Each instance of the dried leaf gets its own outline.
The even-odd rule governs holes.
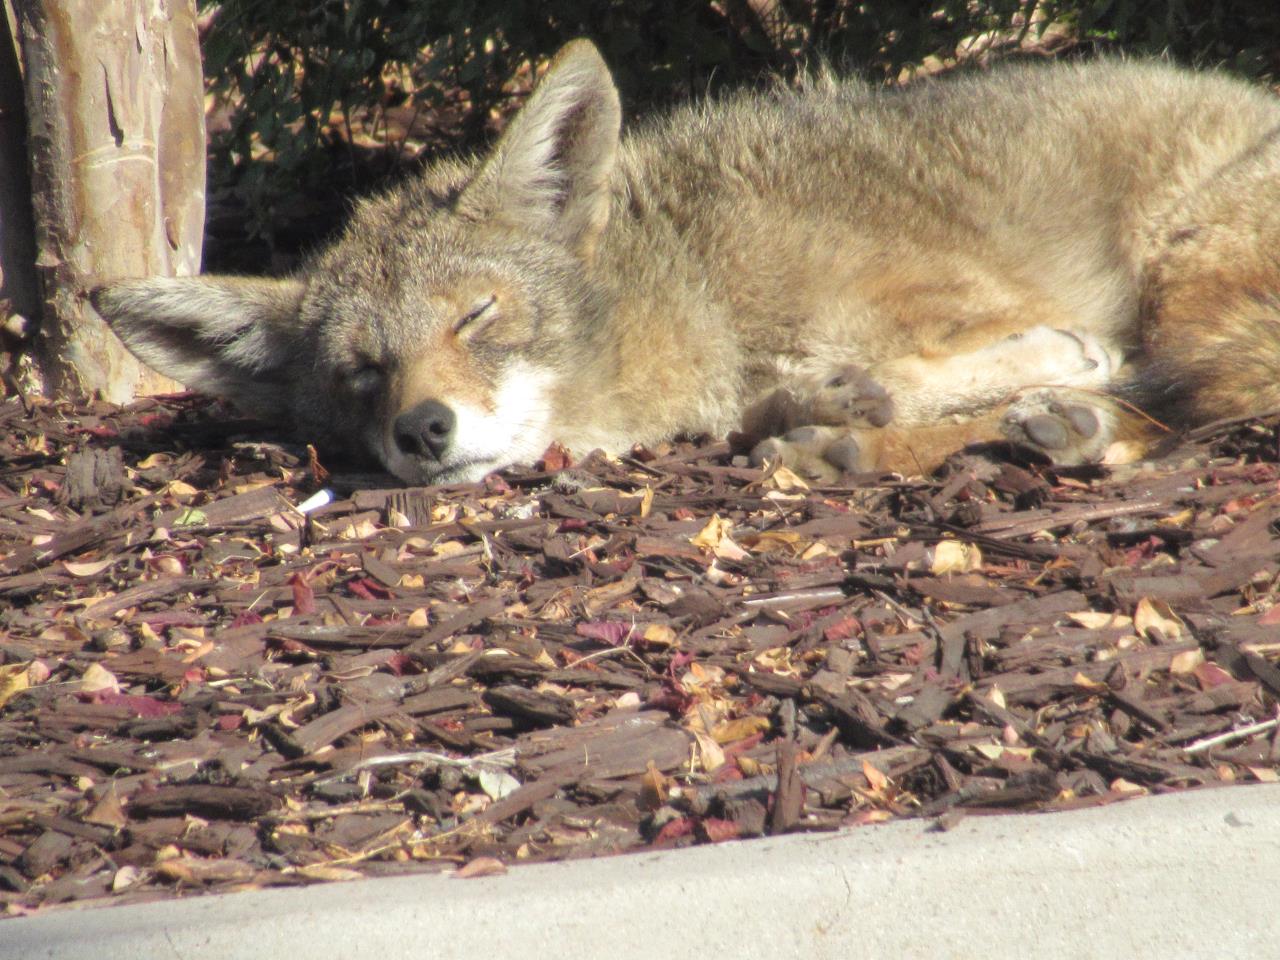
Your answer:
[[[1106,683],[1095,680],[1082,673],[1078,672],[1073,677],[1073,684],[1081,689],[1090,691],[1099,692],[1105,691],[1109,689]]]
[[[1136,605],[1133,621],[1135,630],[1149,639],[1177,640],[1185,634],[1185,626],[1165,601],[1143,597]],[[1153,630],[1158,630],[1158,635],[1153,635]]]
[[[207,524],[207,515],[201,510],[194,508],[186,508],[175,518],[172,525],[176,528],[195,526],[203,526]]]
[[[1109,783],[1109,789],[1117,793],[1134,796],[1146,795],[1149,791],[1146,787],[1129,781],[1123,778],[1118,778]]]
[[[1125,615],[1096,611],[1082,611],[1065,614],[1067,619],[1086,629],[1099,629],[1126,628],[1132,625],[1132,618]]]
[[[808,483],[801,477],[785,466],[778,466],[771,474],[761,482],[761,486],[766,489],[787,493],[796,492],[806,492],[811,489]]]
[[[120,694],[120,685],[116,676],[99,663],[92,663],[83,673],[77,685],[77,689],[83,693],[91,693],[103,691]]]
[[[671,647],[677,643],[677,636],[675,632],[670,626],[663,624],[647,624],[644,629],[641,637],[646,644],[662,647]]]
[[[639,800],[641,808],[650,811],[659,809],[666,804],[669,795],[670,781],[657,767],[651,758],[647,763],[646,771],[641,780],[640,796]]]
[[[126,865],[117,870],[112,878],[111,889],[113,893],[121,893],[145,879],[145,875],[141,869],[132,865]]]
[[[1196,647],[1196,649],[1180,652],[1171,659],[1169,669],[1173,675],[1183,675],[1195,673],[1205,662],[1204,651]]]
[[[513,792],[521,786],[520,782],[504,770],[482,767],[477,774],[477,780],[484,791],[492,800],[499,800]]]
[[[697,763],[705,771],[712,772],[724,765],[726,759],[724,752],[714,738],[704,732],[693,730],[696,746]]]
[[[758,733],[768,731],[771,727],[771,723],[768,718],[759,716],[749,716],[723,722],[716,725],[710,733],[718,744],[727,744],[748,738]]]
[[[101,799],[84,815],[83,819],[88,823],[120,829],[127,825],[128,818],[123,809],[114,787],[109,787]]]
[[[74,577],[87,578],[97,576],[113,565],[117,561],[112,556],[98,561],[86,562],[73,562],[69,561],[62,563],[65,570]]]
[[[952,540],[942,540],[933,547],[930,568],[932,574],[937,575],[949,573],[959,573],[970,572],[980,569],[983,563],[983,558],[980,550],[976,544]]]
[[[890,780],[885,774],[869,762],[864,760],[862,764],[862,773],[868,782],[871,792],[881,797],[885,796],[890,788]]]
[[[454,879],[469,879],[492,876],[502,875],[507,872],[507,867],[498,858],[484,856],[474,858],[451,874]]]
[[[18,663],[0,666],[0,710],[4,707],[10,699],[28,688],[30,684],[29,669],[32,661],[22,663]]]
[[[732,540],[730,534],[733,524],[731,520],[724,519],[715,513],[707,522],[698,534],[691,538],[691,543],[698,547],[712,551],[716,556],[731,560],[742,560],[749,557],[749,553]]]

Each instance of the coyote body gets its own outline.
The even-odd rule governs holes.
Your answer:
[[[116,281],[94,292],[96,307],[142,360],[192,387],[228,396],[259,416],[290,417],[304,436],[368,453],[406,482],[457,482],[539,455],[555,439],[576,451],[618,451],[685,433],[747,432],[758,459],[776,454],[812,472],[927,468],[964,443],[1010,438],[1065,463],[1143,451],[1157,438],[1134,406],[1179,425],[1280,407],[1280,101],[1240,81],[1144,61],[1017,67],[887,92],[833,79],[682,108],[620,137],[617,93],[594,47],[580,40],[566,47],[487,157],[441,162],[413,181],[358,206],[343,236],[292,279],[183,278]]]

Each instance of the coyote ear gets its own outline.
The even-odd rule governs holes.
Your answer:
[[[145,364],[193,389],[230,398],[249,413],[279,415],[286,391],[284,368],[298,353],[300,335],[299,304],[304,287],[300,281],[225,277],[186,277],[117,281],[91,291],[90,298],[95,308],[127,346]]]
[[[618,152],[621,111],[617,92],[603,59],[590,41],[574,40],[561,49],[522,110],[515,117],[457,201],[457,212],[472,219],[494,218],[555,236],[588,260],[609,214],[609,184]]]

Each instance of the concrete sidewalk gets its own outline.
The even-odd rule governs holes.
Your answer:
[[[70,910],[0,922],[0,960],[143,960],[246,960],[554,957],[558,960],[609,960],[681,958],[884,958],[890,960],[1109,958],[1280,958],[1280,784],[1197,791],[1064,814],[967,818],[948,833],[929,832],[927,822],[902,822],[833,834],[786,837],[668,852],[514,868],[505,876],[463,881],[435,875],[366,881],[83,911]]]

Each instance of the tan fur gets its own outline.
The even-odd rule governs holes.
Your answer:
[[[1139,454],[1163,435],[1125,405],[1129,402],[1182,425],[1280,405],[1280,104],[1263,91],[1227,77],[1148,62],[1016,67],[887,93],[836,81],[686,107],[620,136],[618,96],[595,48],[580,40],[562,50],[526,106],[486,158],[442,162],[416,181],[360,205],[342,239],[299,273],[264,292],[263,282],[221,279],[116,281],[94,294],[98,308],[142,359],[198,388],[223,393],[268,416],[290,415],[304,434],[368,453],[407,482],[453,481],[538,455],[553,438],[580,452],[744,427],[758,461],[777,455],[814,470],[929,469],[957,445],[1006,438],[1038,448],[1062,463],[1104,457],[1120,441]]]

